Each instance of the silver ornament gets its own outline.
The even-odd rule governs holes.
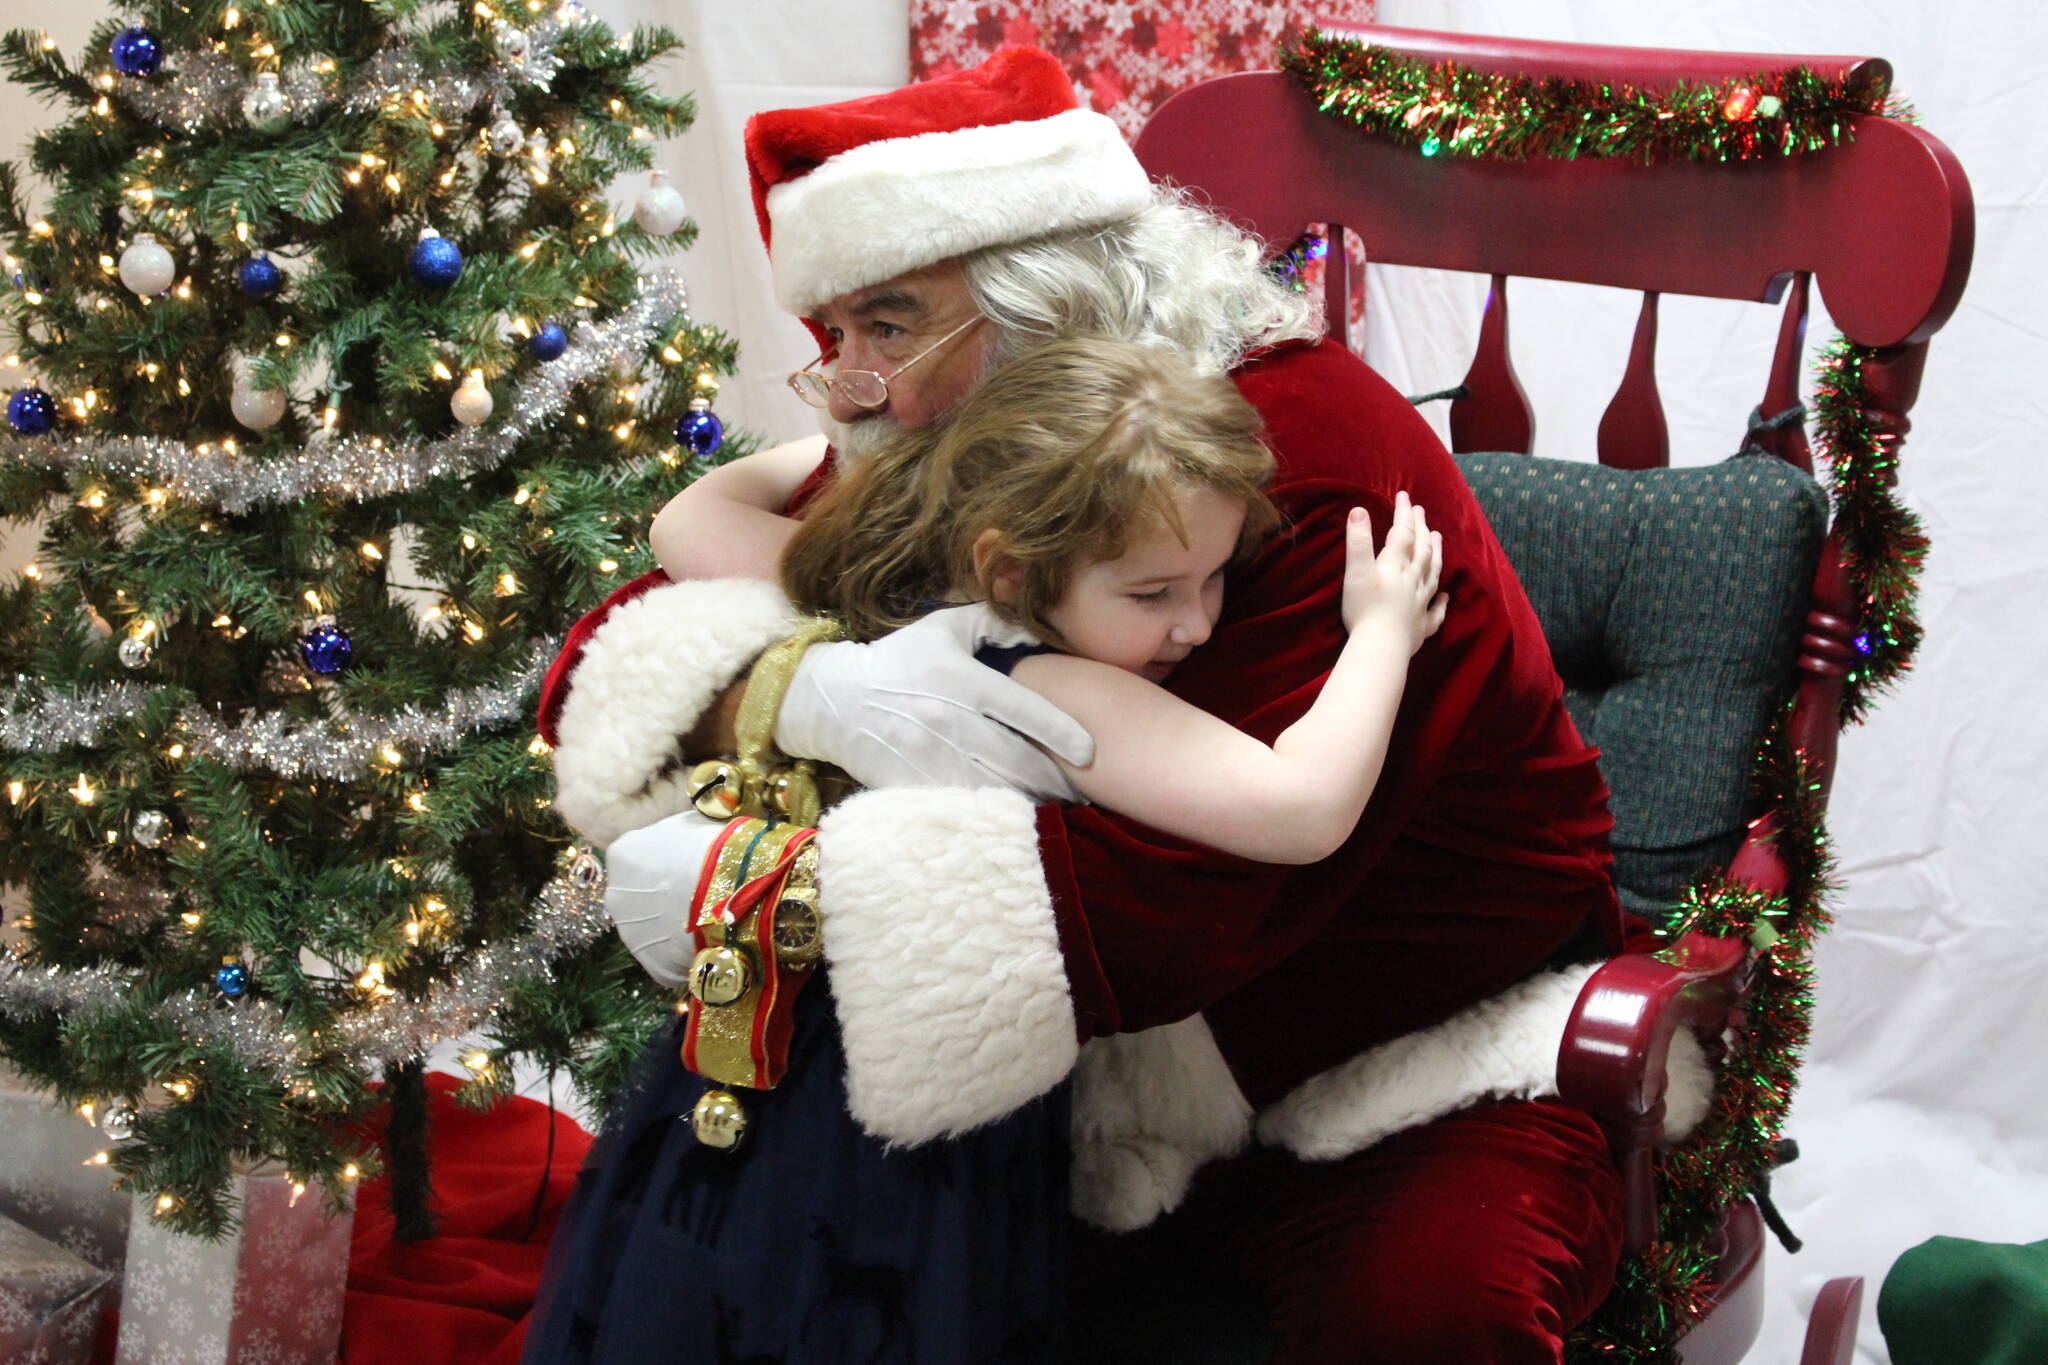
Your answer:
[[[657,170],[650,172],[649,183],[636,201],[633,220],[644,231],[651,235],[666,236],[677,230],[687,218],[686,206],[680,193],[667,183],[666,171]]]
[[[130,635],[122,640],[117,649],[118,658],[123,665],[131,669],[138,670],[148,665],[153,657],[153,649],[146,637],[138,635]]]
[[[243,97],[241,107],[244,118],[251,128],[261,133],[275,134],[289,127],[292,104],[281,88],[277,74],[272,72],[261,72],[256,77],[256,82]]]
[[[137,844],[145,848],[157,848],[169,834],[169,818],[160,810],[148,809],[136,813],[131,823],[131,834]]]
[[[503,20],[499,20],[494,27],[494,45],[499,56],[509,62],[523,62],[531,52],[531,37],[527,31],[516,27]]]
[[[135,1114],[132,1108],[121,1102],[109,1102],[99,1121],[99,1128],[106,1137],[116,1142],[125,1141],[133,1135]]]
[[[488,388],[484,383],[481,371],[471,370],[450,400],[451,412],[464,427],[475,427],[489,419],[495,404]]]
[[[491,149],[499,155],[510,156],[517,152],[525,143],[525,135],[517,123],[508,115],[503,115],[490,127],[488,141]]]
[[[151,233],[138,233],[119,258],[118,271],[123,285],[140,296],[150,297],[163,293],[176,280],[176,263],[172,253],[158,242]]]

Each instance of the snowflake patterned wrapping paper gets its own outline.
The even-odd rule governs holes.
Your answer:
[[[243,1208],[239,1228],[215,1242],[170,1231],[142,1201],[132,1210],[116,1365],[332,1365],[339,1346],[351,1229],[350,1217],[326,1217],[321,1190],[310,1187],[294,1204],[290,1182],[281,1175],[238,1175],[233,1193]]]
[[[58,1107],[45,1093],[30,1090],[12,1073],[0,1067],[0,1131],[7,1139],[0,1151],[0,1217],[10,1218],[89,1264],[118,1277],[125,1259],[131,1196],[113,1189],[106,1168],[87,1164],[97,1152],[111,1146],[109,1139],[71,1110]]]
[[[923,82],[976,64],[999,47],[1014,44],[1037,46],[1059,58],[1084,106],[1109,115],[1132,140],[1157,108],[1175,93],[1218,75],[1277,67],[1277,46],[1284,33],[1310,25],[1348,25],[1374,22],[1377,0],[1175,0],[1171,3],[1144,3],[1139,0],[910,0],[910,78]],[[1345,248],[1350,267],[1345,338],[1355,352],[1364,353],[1366,285],[1364,248],[1355,235],[1346,233]],[[1319,258],[1303,269],[1301,283],[1312,294],[1322,293],[1324,264]]]
[[[70,1365],[91,1360],[101,1311],[115,1276],[94,1266],[9,1218],[0,1217],[0,1360],[13,1365]]]

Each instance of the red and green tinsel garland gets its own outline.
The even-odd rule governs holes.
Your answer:
[[[1860,659],[1845,681],[1841,716],[1844,725],[1861,720],[1874,696],[1908,670],[1923,633],[1915,613],[1918,574],[1929,546],[1917,516],[1898,501],[1894,488],[1898,457],[1898,436],[1878,429],[1868,418],[1872,406],[1864,385],[1863,368],[1872,351],[1837,337],[1818,360],[1813,402],[1815,445],[1831,469],[1830,489],[1835,508],[1834,527],[1862,616],[1854,645]]]
[[[1822,790],[1805,754],[1786,741],[1782,716],[1761,741],[1753,770],[1757,801],[1789,876],[1784,893],[1776,896],[1712,875],[1686,889],[1663,932],[1672,940],[1690,932],[1746,939],[1756,952],[1741,1026],[1723,1041],[1712,1107],[1699,1129],[1660,1161],[1659,1240],[1623,1264],[1608,1302],[1572,1337],[1572,1358],[1664,1365],[1677,1359],[1674,1343],[1702,1315],[1712,1296],[1711,1240],[1729,1206],[1749,1193],[1773,1167],[1813,1014],[1812,943],[1831,921],[1825,902],[1833,886]],[[1303,80],[1323,111],[1428,156],[1505,159],[1625,157],[1645,164],[1676,159],[1725,161],[1819,152],[1852,138],[1857,116],[1911,118],[1910,108],[1879,85],[1825,77],[1804,66],[1652,91],[1617,82],[1501,75],[1446,62],[1428,63],[1396,51],[1313,31],[1282,49],[1281,64]],[[1876,353],[1838,337],[1818,360],[1812,411],[1814,446],[1828,466],[1834,514],[1830,544],[1839,545],[1860,618],[1838,718],[1843,726],[1861,719],[1872,699],[1908,668],[1922,633],[1913,609],[1927,542],[1914,515],[1896,498],[1897,437],[1874,423],[1863,370]]]
[[[1305,81],[1321,110],[1430,156],[1519,160],[1623,157],[1646,163],[1674,160],[1738,160],[1816,151],[1849,139],[1855,114],[1910,118],[1912,110],[1878,82],[1820,75],[1804,65],[1716,82],[1680,82],[1667,89],[1645,89],[1626,83],[1484,72],[1453,62],[1432,63],[1382,47],[1312,29],[1280,49],[1280,65]]]

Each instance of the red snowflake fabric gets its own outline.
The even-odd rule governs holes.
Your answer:
[[[1131,139],[1159,105],[1180,90],[1217,75],[1275,66],[1276,47],[1284,31],[1312,24],[1372,23],[1377,0],[1175,0],[1172,4],[1130,0],[910,0],[910,72],[913,80],[929,80],[977,63],[1002,45],[1037,45],[1059,58],[1072,79],[1083,105],[1109,115]],[[1363,254],[1354,236],[1345,243],[1354,264],[1347,331],[1354,350],[1362,350],[1364,299]],[[1303,271],[1303,286],[1320,294],[1323,262],[1314,261]]]

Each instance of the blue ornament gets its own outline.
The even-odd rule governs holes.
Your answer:
[[[1853,646],[1861,654],[1867,656],[1872,654],[1876,648],[1874,636],[1868,631],[1860,633],[1854,637]]]
[[[110,50],[112,61],[118,71],[132,77],[146,77],[154,74],[160,67],[163,55],[158,38],[145,27],[135,26],[124,30],[114,38]]]
[[[214,984],[220,993],[230,998],[239,998],[246,993],[250,985],[250,974],[246,966],[238,962],[229,962],[218,968],[214,975]]]
[[[718,450],[723,438],[723,425],[719,418],[705,406],[696,406],[701,400],[694,400],[690,410],[677,422],[676,439],[696,456],[708,456]]]
[[[339,673],[347,666],[353,651],[352,642],[331,617],[322,616],[300,641],[302,656],[307,666],[319,674],[330,676]]]
[[[274,297],[284,285],[284,272],[265,254],[259,253],[243,263],[237,270],[237,279],[240,287],[247,296],[258,300]]]
[[[544,324],[529,340],[529,352],[537,359],[543,362],[550,362],[562,355],[566,349],[568,342],[565,330],[557,323],[551,321]]]
[[[410,275],[418,284],[434,288],[448,288],[456,282],[463,268],[462,253],[455,243],[437,234],[422,237],[412,250],[409,260]]]
[[[7,410],[8,421],[16,432],[30,437],[49,432],[55,424],[58,412],[55,400],[39,388],[31,387],[14,392],[8,401]]]

